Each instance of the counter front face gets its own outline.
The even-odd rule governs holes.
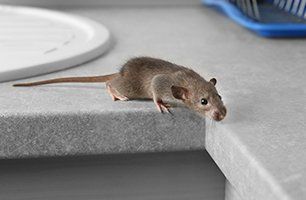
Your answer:
[[[208,154],[204,151],[189,152],[136,154],[98,156],[89,156],[83,157],[65,158],[13,160],[0,160],[0,199],[20,200],[29,199],[86,200],[106,199],[123,200],[121,199],[134,200],[155,200],[174,199],[183,200],[187,199],[200,200],[224,200],[224,186],[225,180],[223,175]]]

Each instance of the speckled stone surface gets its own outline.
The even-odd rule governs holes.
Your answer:
[[[208,151],[242,199],[251,200],[306,200],[306,123],[306,111],[305,102],[306,96],[305,63],[306,39],[267,39],[258,37],[238,26],[225,17],[209,9],[201,7],[156,7],[152,8],[140,7],[106,7],[92,9],[62,9],[68,12],[90,17],[101,22],[110,28],[114,42],[111,50],[101,58],[73,69],[34,78],[27,80],[36,80],[75,75],[91,75],[113,73],[127,59],[134,56],[147,55],[163,58],[192,68],[207,78],[216,77],[219,81],[217,86],[228,108],[228,116],[222,123],[206,124],[205,144]],[[85,141],[94,141],[95,152],[111,151],[122,148],[122,143],[128,143],[127,136],[120,131],[125,130],[131,134],[135,133],[134,141],[123,150],[134,152],[138,149],[133,144],[140,144],[137,138],[147,138],[144,148],[171,150],[175,148],[201,148],[204,131],[202,121],[185,110],[174,109],[174,118],[158,114],[152,102],[112,102],[105,92],[104,86],[89,84],[68,84],[29,88],[10,88],[11,83],[2,83],[0,87],[0,103],[1,123],[6,124],[10,119],[10,125],[1,126],[1,138],[9,136],[8,126],[21,138],[12,142],[26,144],[28,139],[21,136],[27,133],[26,125],[20,132],[15,128],[23,121],[39,117],[49,122],[43,124],[50,133],[67,134],[66,141],[77,135],[85,137],[82,130],[94,130],[96,134],[90,133],[95,139],[86,138]],[[117,127],[119,119],[133,115],[142,119],[127,127]],[[144,122],[151,122],[158,119],[163,134],[151,130]],[[114,125],[110,132],[102,132],[103,120],[110,120],[110,116]],[[110,138],[114,136],[113,145],[104,146],[99,139],[105,137],[104,133]],[[38,122],[29,125],[36,134],[43,133]],[[77,142],[71,144],[81,144],[79,148],[74,148],[74,152],[82,153],[82,138],[76,137]],[[176,134],[183,134],[175,145],[171,140],[177,137],[170,132],[175,126]],[[133,127],[148,127],[144,133]],[[57,143],[65,150],[60,154],[67,154],[67,146]],[[1,149],[5,149],[6,140],[1,139]],[[20,120],[14,120],[14,116],[21,119],[23,115],[29,116]],[[142,135],[150,131],[156,135]],[[84,147],[86,154],[91,147]],[[165,139],[164,134],[173,137]],[[156,141],[164,142],[161,146]],[[116,135],[111,133],[117,129]],[[75,130],[73,135],[69,130]]]
[[[3,116],[0,121],[1,131],[0,139],[1,143],[0,150],[0,158],[11,158],[72,155],[121,153],[186,150],[199,149],[204,149],[205,127],[205,121],[196,115],[183,109],[180,109],[172,115],[163,115],[145,108],[136,108],[130,111],[120,111],[120,105],[117,109],[103,112],[98,111],[82,112],[51,113],[47,112],[43,113],[28,114],[24,115],[20,114],[13,116]],[[154,105],[147,103],[141,105],[144,107],[149,107]]]
[[[238,191],[234,188],[228,180],[225,180],[225,198],[223,199],[228,200],[243,200],[240,195]]]

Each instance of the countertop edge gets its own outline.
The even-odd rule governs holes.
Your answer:
[[[87,112],[67,112],[63,113],[57,112],[36,113],[21,115],[22,114],[4,115],[0,116],[0,123],[1,127],[0,138],[0,159],[21,158],[55,156],[67,156],[97,154],[129,153],[148,152],[160,152],[204,149],[205,137],[205,120],[192,112],[188,112],[184,109],[177,109],[171,114],[161,114],[150,110],[141,111],[141,109],[133,109],[120,112],[103,111]]]
[[[282,187],[271,174],[254,156],[232,130],[225,125],[221,125],[219,126],[215,126],[213,131],[206,131],[205,147],[208,152],[226,177],[227,179],[243,198],[250,199],[284,200],[293,200],[290,196]]]

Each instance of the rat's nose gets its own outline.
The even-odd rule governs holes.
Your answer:
[[[226,108],[225,107],[220,111],[214,111],[212,116],[214,120],[219,121],[223,120],[225,118],[226,114]]]
[[[214,112],[213,115],[213,119],[217,121],[222,121],[220,120],[224,119],[225,116],[223,115],[219,112]]]

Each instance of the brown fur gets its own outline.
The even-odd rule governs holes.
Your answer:
[[[167,97],[173,97],[177,99],[182,100],[185,105],[191,109],[203,115],[207,115],[218,121],[222,120],[226,114],[226,109],[221,100],[215,87],[216,79],[212,79],[207,81],[194,71],[190,69],[164,60],[147,57],[138,57],[131,59],[125,63],[118,73],[103,76],[85,77],[73,77],[54,79],[29,83],[16,84],[13,86],[33,86],[45,84],[68,82],[106,82],[107,87],[110,94],[114,100],[118,99],[122,100],[135,99],[153,99],[158,108],[161,112],[164,109],[168,110],[162,100]],[[206,106],[201,104],[201,98],[205,98],[209,102]]]

